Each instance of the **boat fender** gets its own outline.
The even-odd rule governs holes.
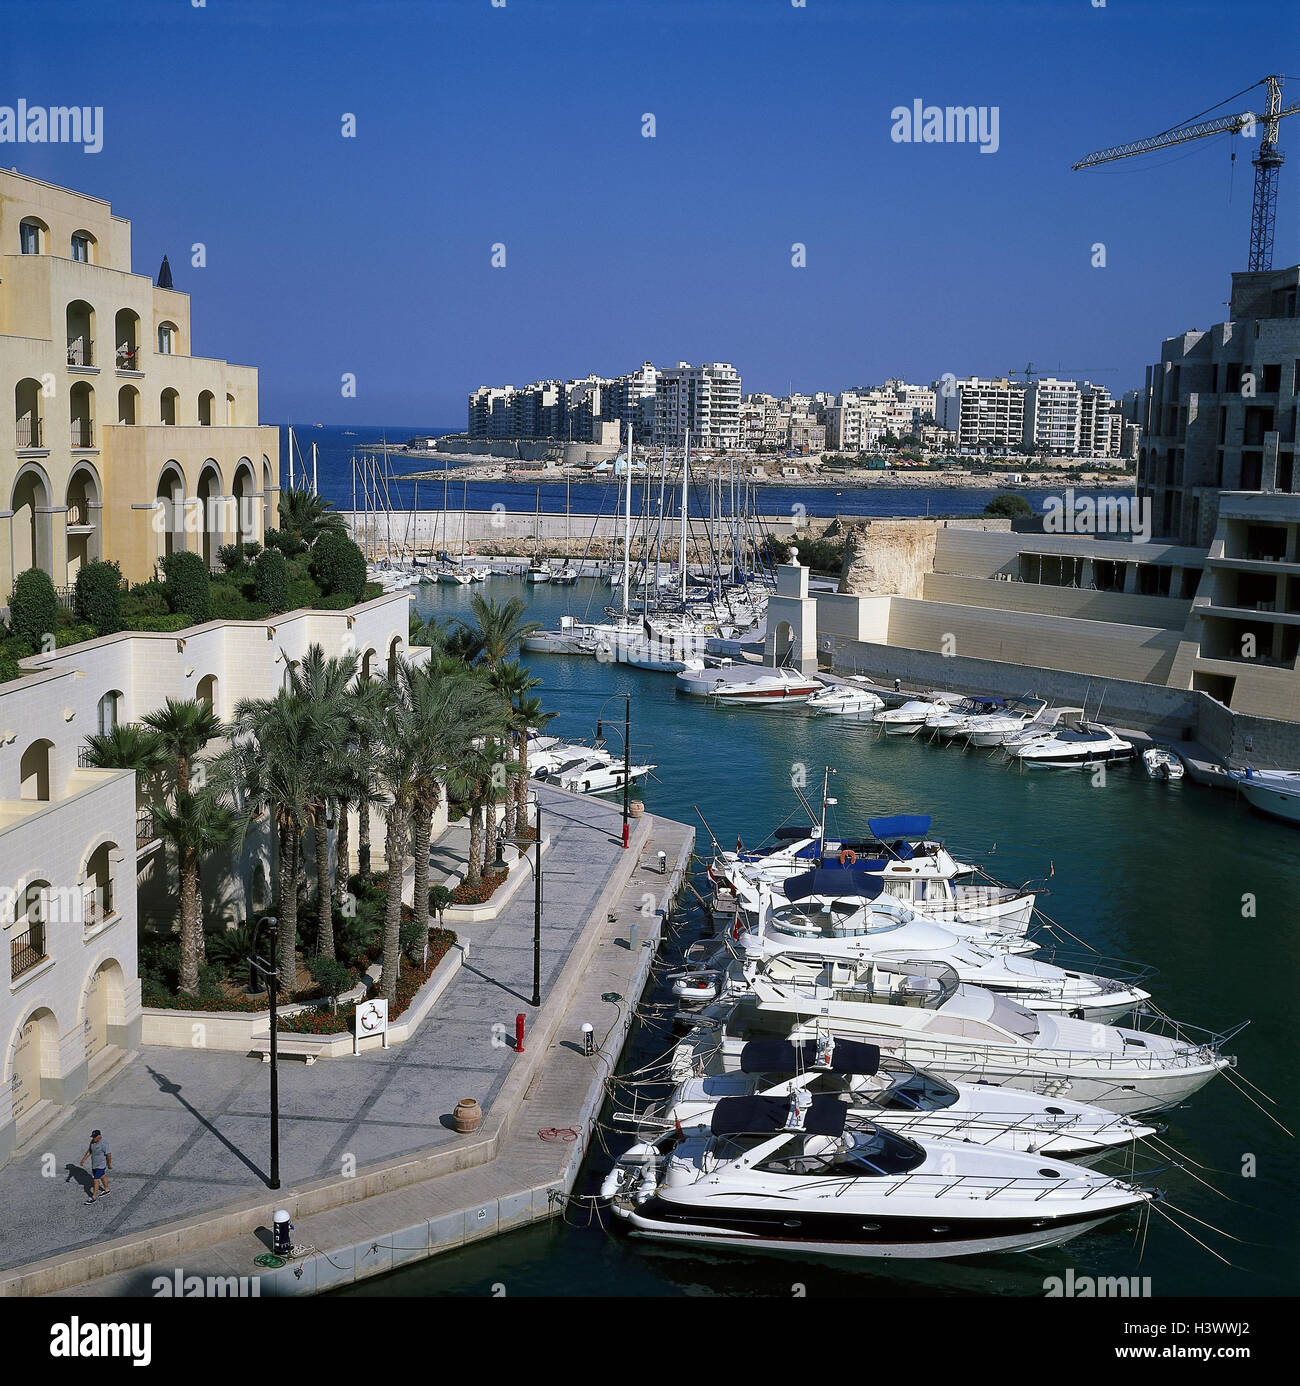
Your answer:
[[[854,865],[857,859],[855,854],[851,849],[847,849],[842,850],[839,856],[839,861],[840,865],[846,867]]]

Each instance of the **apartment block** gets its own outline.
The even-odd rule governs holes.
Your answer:
[[[158,559],[176,549],[192,548],[213,565],[221,543],[259,539],[275,522],[279,483],[278,429],[258,427],[257,370],[192,354],[190,296],[132,272],[130,222],[112,212],[110,203],[13,172],[0,170],[0,377],[14,410],[0,415],[0,481],[6,508],[0,512],[0,597],[6,598],[18,573],[36,565],[49,573],[57,588],[71,585],[84,562],[114,558],[131,581],[153,577]]]
[[[1024,440],[1036,450],[1047,455],[1075,457],[1080,454],[1081,392],[1077,382],[1048,377],[1034,380],[1025,391]]]
[[[965,451],[997,451],[1019,446],[1025,439],[1025,387],[1005,377],[987,380],[972,376],[965,380],[945,383],[936,387],[939,409],[938,422],[941,427],[956,434],[959,449]]]
[[[689,437],[692,445],[708,448],[737,448],[740,443],[741,378],[735,367],[727,363],[708,363],[696,366],[681,361],[675,366],[661,371],[656,382],[655,442],[672,446],[683,446]]]

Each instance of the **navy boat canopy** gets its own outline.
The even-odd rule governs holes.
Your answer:
[[[796,901],[815,895],[835,897],[850,896],[873,899],[882,893],[884,886],[882,877],[854,867],[822,867],[788,878],[781,883],[781,890],[789,901]]]
[[[989,707],[1006,707],[1006,700],[1000,697],[979,695],[981,696],[972,696],[969,700],[972,704]]]
[[[879,849],[880,843],[864,844],[840,844],[840,850],[854,850],[856,859],[852,865],[842,864],[834,853],[828,857],[823,857],[821,864],[824,870],[853,870],[871,873],[881,873],[891,864],[887,858],[866,859],[856,856],[857,852],[869,848]]]
[[[745,1096],[720,1099],[713,1110],[710,1128],[713,1135],[733,1135],[748,1134],[773,1135],[785,1129],[790,1109],[790,1099],[786,1097]],[[849,1105],[832,1095],[815,1095],[805,1113],[802,1130],[808,1134],[836,1137],[843,1133]]]
[[[868,820],[869,828],[876,837],[882,841],[898,838],[915,840],[924,838],[931,826],[932,818],[926,815],[897,815],[893,816],[872,818]]]
[[[745,1073],[800,1073],[814,1069],[817,1057],[818,1041],[810,1039],[796,1043],[782,1040],[751,1041],[743,1046],[740,1056],[741,1071]],[[874,1075],[879,1071],[880,1049],[875,1045],[835,1038],[829,1068],[817,1071],[828,1071],[843,1075]]]
[[[787,826],[777,827],[771,836],[778,841],[796,841],[816,835],[816,831],[813,827]]]

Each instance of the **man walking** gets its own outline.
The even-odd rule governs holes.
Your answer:
[[[87,1160],[91,1160],[92,1185],[89,1201],[93,1203],[98,1196],[106,1196],[109,1192],[107,1173],[111,1166],[111,1148],[99,1129],[92,1131],[89,1147],[79,1163],[84,1166]],[[102,1185],[102,1194],[99,1193]]]

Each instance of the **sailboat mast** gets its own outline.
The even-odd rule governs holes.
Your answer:
[[[683,458],[681,508],[681,526],[679,556],[681,600],[685,607],[687,592],[687,550],[688,528],[688,494],[690,433],[688,428],[686,432]]]
[[[318,446],[316,442],[312,443],[312,489],[314,495],[319,495],[318,484]]]
[[[289,479],[289,490],[292,491],[295,485],[294,460],[294,449],[295,439],[293,430],[290,424],[287,429],[288,443]]]
[[[628,441],[626,463],[626,478],[622,596],[622,611],[625,617],[629,611],[631,517],[632,458],[633,452],[633,425],[629,420],[628,429]]]

